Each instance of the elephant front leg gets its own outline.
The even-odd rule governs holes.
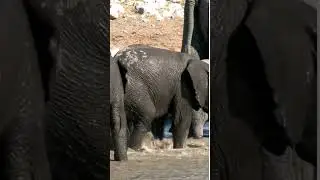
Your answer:
[[[176,149],[180,148],[184,148],[185,143],[188,136],[192,118],[192,109],[188,103],[186,102],[179,102],[174,109],[174,113],[173,114],[174,120],[172,125],[173,141],[173,148]]]

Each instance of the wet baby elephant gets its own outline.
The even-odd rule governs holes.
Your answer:
[[[183,148],[188,134],[192,119],[192,109],[197,110],[201,108],[208,113],[208,88],[209,66],[204,62],[194,59],[190,55],[152,47],[143,45],[132,45],[120,51],[115,55],[115,59],[118,63],[122,72],[124,81],[125,101],[125,105],[126,115],[130,132],[129,147],[136,150],[141,148],[143,138],[146,133],[151,130],[152,122],[164,116],[169,113],[173,115],[173,148]]]

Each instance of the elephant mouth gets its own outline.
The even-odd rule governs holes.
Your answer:
[[[193,133],[190,134],[190,138],[191,137],[195,139],[201,139],[203,136],[203,128],[198,126],[198,127],[194,129],[192,130],[194,131],[190,131]]]

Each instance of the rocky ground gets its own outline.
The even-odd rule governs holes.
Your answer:
[[[180,2],[174,3],[170,1],[154,0],[146,0],[142,1],[122,1],[124,2],[115,1],[111,2],[111,14],[113,18],[110,24],[111,38],[110,47],[113,55],[118,50],[126,46],[134,44],[144,44],[176,51],[180,51],[182,41],[183,19],[183,6]],[[176,1],[178,0],[171,0]]]

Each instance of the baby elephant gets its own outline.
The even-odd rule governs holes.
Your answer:
[[[173,117],[172,131],[173,135],[173,148],[183,148],[191,125],[193,109],[198,110],[201,108],[208,113],[209,88],[209,67],[207,63],[195,59],[188,54],[176,52],[144,45],[132,45],[120,51],[115,55],[115,59],[118,63],[123,76],[125,96],[125,107],[128,123],[128,127],[130,132],[129,147],[136,150],[141,148],[143,138],[147,132],[151,130],[152,122],[170,113]]]

